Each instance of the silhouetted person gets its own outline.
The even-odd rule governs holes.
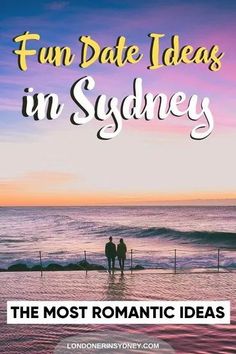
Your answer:
[[[124,268],[124,264],[126,257],[127,248],[125,243],[124,242],[122,238],[121,237],[120,242],[117,247],[117,254],[118,258],[121,271],[123,273]]]
[[[105,250],[105,254],[107,258],[108,262],[108,267],[110,273],[111,269],[114,270],[115,266],[116,249],[116,245],[112,242],[112,237],[109,237],[109,241],[110,242],[106,243]]]

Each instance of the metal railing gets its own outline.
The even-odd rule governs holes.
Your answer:
[[[236,271],[236,248],[216,248],[212,249],[194,249],[188,250],[184,249],[158,250],[144,250],[132,249],[127,252],[127,258],[125,264],[125,270],[131,272],[138,270],[150,269],[177,274],[178,273],[185,273],[191,271],[210,271],[219,273],[225,271],[229,272]],[[107,261],[103,252],[94,252],[85,250],[79,252],[79,258],[78,253],[74,255],[73,260],[68,260],[65,252],[56,252],[57,256],[55,259],[55,253],[45,252],[39,251],[37,255],[31,259],[31,263],[34,264],[34,268],[28,268],[28,270],[39,270],[42,277],[43,271],[54,270],[83,270],[87,272],[91,270],[107,270]],[[14,262],[16,266],[11,269],[4,269],[6,270],[17,271],[17,262],[22,264],[27,263],[27,259],[23,259]],[[27,268],[19,270],[27,270]],[[52,266],[53,264],[55,269]]]

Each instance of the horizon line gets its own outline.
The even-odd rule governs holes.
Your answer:
[[[66,208],[87,207],[212,207],[236,207],[236,200],[234,204],[216,204],[210,203],[212,204],[204,203],[200,204],[194,203],[184,204],[186,203],[178,204],[173,203],[151,204],[144,204],[146,203],[141,204],[135,203],[137,204],[86,204],[66,205],[68,204],[62,205],[64,204],[58,205],[53,205],[49,204],[49,205],[44,204],[40,205],[0,205],[0,208],[44,208],[42,207],[53,208],[57,207],[60,208]]]

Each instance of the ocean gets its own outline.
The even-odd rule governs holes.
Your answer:
[[[220,266],[231,268],[236,267],[235,252],[231,249],[236,247],[236,207],[232,206],[226,207],[139,207],[66,207],[0,208],[0,268],[5,268],[13,264],[21,262],[31,265],[39,264],[39,251],[42,251],[42,260],[44,265],[51,263],[66,264],[84,259],[84,251],[89,262],[105,265],[104,247],[110,235],[117,244],[120,238],[124,239],[128,249],[126,267],[130,267],[131,249],[132,253],[133,267],[140,265],[146,268],[173,269],[175,248],[177,253],[177,265],[178,269],[215,267],[218,261],[217,249],[220,248]]]
[[[123,277],[117,269],[113,275],[103,271],[60,271],[44,272],[42,278],[39,272],[0,272],[0,343],[1,353],[19,354],[24,353],[34,354],[38,353],[51,354],[60,341],[70,336],[81,335],[84,341],[105,341],[119,332],[120,343],[126,335],[143,337],[144,335],[152,340],[163,340],[173,347],[177,354],[226,354],[235,353],[236,343],[236,290],[235,253],[236,207],[73,207],[69,208],[0,208],[1,231],[0,238],[0,251],[1,269],[18,262],[25,262],[30,265],[38,263],[38,251],[42,251],[42,259],[44,264],[55,262],[63,264],[83,259],[85,249],[89,260],[106,265],[104,254],[104,246],[109,236],[113,236],[114,242],[118,242],[120,237],[124,238],[128,248],[126,269]],[[231,300],[231,325],[223,325],[85,325],[81,326],[69,325],[6,325],[6,302],[10,300],[158,300]],[[133,263],[144,266],[145,270],[130,272],[130,249],[133,249]],[[220,248],[220,272],[209,271],[217,265],[217,249]],[[175,248],[177,252],[177,274],[173,274],[173,258]],[[192,272],[191,269],[199,269],[199,272]],[[144,353],[155,353],[151,350]]]

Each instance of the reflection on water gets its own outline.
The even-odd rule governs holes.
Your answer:
[[[108,330],[119,331],[122,337],[122,333],[135,333],[141,336],[145,333],[152,339],[158,338],[167,342],[180,354],[224,354],[235,353],[236,341],[236,273],[212,274],[161,274],[144,272],[131,274],[126,272],[122,277],[118,271],[113,274],[92,271],[87,273],[83,272],[47,272],[41,279],[39,273],[0,273],[1,294],[0,299],[0,343],[1,353],[21,354],[26,352],[30,354],[39,353],[47,354],[52,353],[58,342],[67,337],[84,333],[85,337],[89,333],[93,335],[98,341],[102,333],[106,334]],[[83,325],[78,326],[72,325],[6,325],[6,300],[13,300],[149,300],[231,300],[231,325],[141,325]]]
[[[119,274],[121,275],[115,274],[109,274],[108,279],[107,287],[107,291],[106,296],[107,300],[125,300],[126,298],[126,278],[124,274]]]

